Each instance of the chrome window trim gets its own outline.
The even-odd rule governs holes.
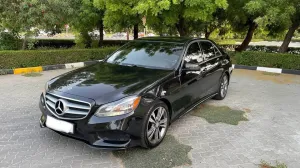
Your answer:
[[[89,114],[91,110],[92,105],[91,104],[91,103],[84,101],[79,100],[66,97],[51,93],[47,92],[46,92],[44,96],[45,98],[45,103],[47,110],[51,112],[51,114],[60,119],[74,120],[78,120],[85,119]],[[65,99],[73,101],[75,101],[83,103],[89,104],[90,108],[85,117],[77,118],[72,118],[62,117],[58,115],[49,108],[46,102],[46,94],[48,94],[59,97]]]
[[[179,71],[179,75],[181,75],[183,67],[184,59],[186,56],[189,48],[191,44],[196,43],[198,43],[198,45],[200,49],[201,52],[201,46],[199,45],[199,41],[201,40],[192,40],[194,41],[190,41],[186,46],[182,54],[182,58],[181,56],[180,60],[181,58],[180,62]]]
[[[223,55],[219,56],[217,56],[207,60],[200,63],[198,64],[201,65],[210,61],[214,59],[222,57]]]
[[[218,56],[216,56],[214,57],[204,61],[198,64],[201,65],[210,61],[214,59],[216,59],[224,56],[221,51],[220,51],[216,45],[209,40],[199,39],[195,39],[197,40],[194,40],[190,42],[187,44],[183,53],[183,55],[180,62],[181,62],[179,69],[179,75],[180,73],[181,75],[183,66],[184,58],[187,54],[187,51],[189,47],[192,43],[197,42],[199,47],[200,47],[200,51],[202,51],[202,46],[201,48],[200,42],[204,41],[207,42],[211,43],[214,47],[216,49],[222,54]]]
[[[214,59],[215,58],[223,55],[221,51],[219,49],[215,44],[208,40],[199,40],[198,43],[201,49],[202,49],[200,43],[203,42],[207,42],[211,43],[214,48],[214,50],[218,49],[216,50],[222,55],[217,56],[215,55]],[[216,52],[214,53],[216,54]]]

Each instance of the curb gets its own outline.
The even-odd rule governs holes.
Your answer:
[[[300,75],[300,70],[283,69],[277,68],[260,67],[256,66],[252,66],[238,65],[233,64],[232,67],[234,69],[242,69],[251,70],[260,71],[267,72],[276,73],[291,74],[296,75]]]
[[[89,61],[72,63],[63,64],[51,65],[32,67],[23,68],[9,69],[0,69],[0,75],[13,74],[19,74],[35,72],[39,72],[52,70],[63,69],[67,69],[84,67],[85,66],[94,64],[98,62],[100,62],[103,60],[97,60],[93,61]],[[277,68],[272,68],[253,66],[237,65],[233,64],[232,67],[234,69],[242,69],[251,70],[268,72],[275,73],[291,74],[296,75],[300,75],[300,70],[283,69]]]
[[[36,72],[49,71],[49,70],[66,69],[77,68],[84,67],[85,66],[94,64],[98,62],[100,62],[103,60],[96,60],[94,61],[87,61],[83,62],[69,63],[65,64],[49,65],[44,66],[30,67],[25,68],[7,69],[0,69],[0,75],[15,74],[20,74]]]

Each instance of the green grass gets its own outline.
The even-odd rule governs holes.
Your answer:
[[[277,73],[267,72],[262,72],[263,75],[275,76],[279,76],[281,74]]]
[[[208,122],[212,124],[219,123],[224,123],[232,125],[239,125],[237,124],[241,121],[248,121],[248,120],[245,116],[245,111],[237,110],[232,109],[226,106],[216,106],[208,105],[204,104],[199,106],[191,113],[192,115],[200,117],[206,119],[207,121]]]
[[[235,42],[243,42],[244,39],[211,39],[214,41],[218,44],[221,45],[233,45],[237,43]],[[264,41],[264,39],[252,39],[251,42],[257,42]]]
[[[29,77],[38,77],[44,75],[40,73],[31,72],[33,73],[27,73],[22,75],[22,76]]]
[[[233,39],[226,39],[222,40],[218,39],[213,39],[217,44],[222,45],[235,45],[236,43],[237,42]]]
[[[188,157],[188,153],[192,148],[189,146],[182,144],[179,143],[173,136],[169,135],[167,135],[161,144],[155,148],[151,149],[148,149],[134,148],[122,151],[113,151],[114,156],[122,160],[122,164],[123,163],[125,168],[171,168],[177,166],[191,165],[191,161]]]
[[[272,165],[269,163],[263,160],[262,160],[259,166],[261,168],[287,168],[286,164],[282,163],[280,163],[276,161],[276,165]]]
[[[295,42],[300,42],[300,39],[293,39],[290,41]]]

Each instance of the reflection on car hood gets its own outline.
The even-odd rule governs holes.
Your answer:
[[[72,71],[57,77],[50,81],[49,91],[56,92],[56,91],[94,99],[97,104],[102,104],[114,101],[129,95],[136,94],[138,93],[154,82],[159,80],[173,71],[167,70],[147,69],[147,68],[124,66],[113,64],[106,63],[102,62],[104,63],[99,63]]]

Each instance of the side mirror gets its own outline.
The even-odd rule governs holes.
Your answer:
[[[197,64],[185,63],[184,66],[183,70],[186,71],[200,71],[201,67]]]

